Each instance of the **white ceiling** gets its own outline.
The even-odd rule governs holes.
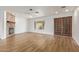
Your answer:
[[[0,7],[1,8],[5,9],[5,10],[17,12],[25,14],[25,15],[31,17],[29,18],[33,17],[37,17],[46,16],[58,14],[65,13],[74,12],[74,10],[78,7],[74,6],[66,6],[66,8],[60,8],[63,6],[7,6],[5,7]],[[32,11],[29,11],[29,9],[32,9]],[[35,12],[40,12],[36,14]]]

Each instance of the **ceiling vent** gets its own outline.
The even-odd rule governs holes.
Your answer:
[[[32,11],[34,9],[29,9],[29,11]]]
[[[34,13],[38,13],[40,12],[36,12]]]
[[[61,6],[61,8],[66,8],[66,6]]]

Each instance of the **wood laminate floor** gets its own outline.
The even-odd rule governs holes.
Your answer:
[[[55,51],[53,52],[57,51],[56,52],[62,51],[61,52],[65,51],[63,52],[70,52],[79,51],[79,47],[75,41],[70,37],[60,36],[54,36],[41,34],[33,33],[22,33],[24,34],[20,34],[13,36],[12,36],[6,39],[2,40],[0,40],[0,51],[4,51],[5,53],[5,51],[10,52],[26,52],[24,51],[31,52],[48,52]]]

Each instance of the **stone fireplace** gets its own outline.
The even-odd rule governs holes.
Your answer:
[[[15,16],[11,13],[7,12],[6,14],[7,18],[7,24],[6,28],[7,34],[7,38],[9,36],[13,36],[11,35],[15,34]]]

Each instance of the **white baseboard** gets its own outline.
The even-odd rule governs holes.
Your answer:
[[[79,47],[79,43],[77,39],[78,38],[73,37],[73,38],[76,42]]]

